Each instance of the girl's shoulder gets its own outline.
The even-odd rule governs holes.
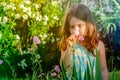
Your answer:
[[[98,43],[98,46],[97,47],[100,54],[102,52],[105,51],[105,46],[103,42],[103,41],[100,40]]]

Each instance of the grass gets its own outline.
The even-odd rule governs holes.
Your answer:
[[[115,71],[114,76],[116,77],[113,80],[120,80],[120,71]],[[10,80],[8,77],[0,77],[0,80]],[[109,80],[111,80],[110,78],[112,77],[113,72],[109,72]],[[16,78],[16,80],[30,80],[29,78],[23,79],[22,78],[19,78],[20,79]],[[60,80],[60,79],[54,79],[54,80]],[[49,80],[49,79],[46,79]],[[61,80],[63,80],[61,79]],[[29,77],[29,76],[28,76]],[[47,77],[47,76],[46,77]]]
[[[114,75],[114,77],[115,75],[114,80],[120,80],[120,71],[115,71]],[[109,80],[112,76],[113,72],[109,72]]]

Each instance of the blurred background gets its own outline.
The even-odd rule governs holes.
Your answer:
[[[66,9],[71,5],[75,3],[81,3],[89,7],[93,14],[97,27],[97,28],[100,33],[101,40],[103,41],[105,45],[106,51],[107,64],[109,72],[112,72],[113,70],[120,71],[120,0],[0,0],[0,79],[4,79],[2,80],[9,79],[23,79],[27,77],[29,80],[29,76],[32,76],[32,79],[42,73],[46,74],[51,71],[54,67],[55,65],[59,65],[60,53],[57,46],[57,42],[59,41],[59,35],[58,37],[59,27],[61,26],[63,18],[65,14]],[[35,42],[39,40],[39,43]],[[35,38],[33,37],[37,37],[37,39]]]

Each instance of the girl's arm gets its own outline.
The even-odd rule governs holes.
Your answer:
[[[104,43],[101,41],[99,41],[98,46],[100,58],[102,70],[102,80],[108,80],[108,71],[106,62],[105,49]]]
[[[61,53],[60,64],[60,66],[63,60],[66,64],[66,65],[70,64],[71,58],[71,54],[72,46],[76,41],[76,39],[74,35],[71,35],[63,44],[65,48],[62,50],[61,48]]]

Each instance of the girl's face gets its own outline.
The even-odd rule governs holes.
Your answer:
[[[82,20],[75,17],[72,17],[70,21],[69,28],[70,26],[70,34],[74,34],[75,31],[76,33],[76,34],[81,36],[85,36],[86,32],[86,22]]]

